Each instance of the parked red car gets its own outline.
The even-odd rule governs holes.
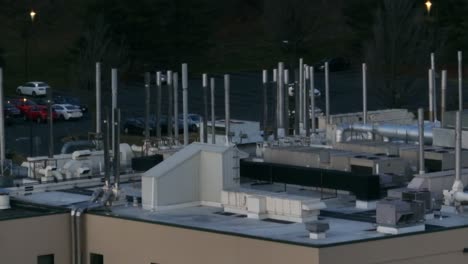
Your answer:
[[[30,108],[37,105],[35,102],[29,99],[25,98],[16,98],[18,99],[13,99],[9,100],[9,102],[17,107],[23,115],[30,110]]]
[[[41,123],[46,120],[48,119],[48,110],[46,106],[35,105],[37,106],[32,106],[28,111],[24,113],[24,119],[26,120],[30,120],[38,122],[36,123]],[[54,111],[52,112],[53,120],[59,119],[57,113]]]

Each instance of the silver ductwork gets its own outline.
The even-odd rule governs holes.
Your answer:
[[[344,133],[354,131],[352,132],[357,132],[370,133],[393,139],[405,140],[410,141],[418,141],[419,133],[418,126],[417,124],[411,125],[387,124],[369,124],[355,123],[353,124],[344,124],[338,127],[337,127],[335,135],[336,135],[336,142],[341,142],[346,141],[344,138]],[[432,130],[435,125],[432,123],[426,123],[424,127],[424,142],[428,144],[432,144],[433,135]]]

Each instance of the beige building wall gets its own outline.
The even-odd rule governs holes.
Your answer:
[[[5,264],[37,264],[37,257],[40,255],[54,254],[55,263],[71,263],[71,254],[70,215],[66,214],[58,214],[0,221],[0,263]]]
[[[89,253],[96,253],[104,255],[104,264],[126,264],[130,263],[147,264],[153,263],[164,264],[211,264],[263,264],[299,264],[303,263],[312,264],[318,264],[318,249],[313,248],[228,235],[167,226],[150,223],[86,214],[85,219],[85,237],[86,243],[83,257],[84,263],[89,263]]]
[[[455,264],[468,263],[468,254],[463,254],[463,249],[468,246],[468,228],[464,228],[449,231],[435,232],[418,235],[389,239],[377,240],[365,242],[320,249],[320,264],[334,264],[338,263],[357,264],[433,264],[448,263]]]

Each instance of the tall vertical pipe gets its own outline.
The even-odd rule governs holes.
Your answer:
[[[161,72],[159,71],[157,72],[156,73],[156,91],[157,95],[156,106],[156,135],[157,139],[161,139],[161,110],[162,98],[161,76]]]
[[[211,101],[211,135],[212,139],[211,142],[212,144],[216,144],[216,137],[215,122],[216,124],[215,115],[215,80],[214,78],[210,78],[210,83]]]
[[[72,256],[71,255],[72,262],[70,263],[74,264],[77,264],[76,259],[76,240],[75,221],[75,209],[74,207],[71,211],[71,233],[71,250]]]
[[[101,63],[97,61],[96,66],[96,133],[98,138],[101,133]]]
[[[282,139],[285,135],[284,116],[284,82],[283,78],[284,72],[284,65],[281,61],[278,64],[278,78],[277,82],[278,100],[278,108],[279,106],[278,112],[279,116],[278,117],[278,137]]]
[[[446,70],[442,70],[441,83],[441,125],[443,128],[445,124],[445,120],[446,102],[446,97],[447,79],[447,72]]]
[[[364,124],[367,124],[367,68],[366,63],[363,63],[362,66],[362,83],[363,95],[362,93],[363,99],[363,115],[362,119]]]
[[[304,69],[303,58],[300,58],[299,61],[299,71],[298,90],[296,91],[299,95],[299,113],[295,113],[299,115],[299,133],[301,133],[303,129],[303,110],[303,101],[302,94],[303,96],[302,90],[303,92],[304,76]]]
[[[104,172],[105,184],[108,188],[110,185],[110,160],[109,149],[110,145],[109,138],[110,127],[109,122],[110,124],[109,116],[109,112],[107,107],[105,113],[105,118],[103,122],[104,126],[104,132],[105,132],[103,136],[104,146]]]
[[[329,85],[329,67],[328,62],[325,62],[325,97],[326,119],[326,123],[329,124],[330,124],[330,110]]]
[[[304,126],[305,134],[306,136],[310,136],[309,123],[310,118],[309,109],[310,105],[309,107],[309,88],[311,88],[307,86],[307,81],[308,79],[310,84],[310,70],[309,72],[310,67],[306,65],[304,68],[304,74],[305,78],[304,85],[304,109],[303,113],[304,119]]]
[[[184,146],[187,146],[189,143],[188,119],[188,71],[187,64],[183,62],[182,67],[182,79],[183,99],[183,118],[184,138]]]
[[[227,74],[224,75],[225,96],[225,123],[226,141],[226,145],[228,145],[231,143],[230,124],[230,76]]]
[[[144,132],[145,140],[148,141],[150,136],[149,120],[150,110],[150,73],[148,72],[146,72],[144,78],[145,85],[144,83],[145,89],[145,128]]]
[[[203,143],[207,143],[207,135],[208,115],[208,77],[206,73],[205,72],[202,76],[203,96],[204,109],[203,116],[203,137],[202,141]]]
[[[178,145],[179,143],[179,125],[178,106],[178,73],[176,72],[174,72],[172,78],[173,78],[174,98],[174,130],[175,144]]]
[[[285,131],[286,135],[289,135],[289,91],[288,85],[289,83],[289,71],[290,70],[286,69],[284,71],[284,78],[283,76],[284,82],[284,87],[282,92],[284,95],[284,109],[285,121],[284,123],[285,127]]]
[[[173,107],[172,102],[173,98],[172,97],[173,93],[172,80],[172,71],[168,70],[167,73],[166,77],[167,87],[168,103],[167,118],[167,134],[169,139],[173,138],[172,137],[172,132],[173,116],[172,118],[173,112]]]
[[[263,96],[263,138],[266,142],[268,137],[267,132],[268,112],[268,97],[267,99],[268,91],[267,93],[268,87],[268,75],[267,70],[263,70],[262,72]]]
[[[434,117],[433,94],[433,83],[434,85],[433,78],[433,73],[432,69],[429,69],[428,74],[428,78],[429,90],[428,94],[429,100],[429,119],[432,123],[434,121]]]
[[[111,80],[112,100],[112,109],[111,113],[112,116],[111,119],[113,125],[115,121],[114,109],[118,108],[117,107],[117,92],[118,88],[117,75],[117,70],[116,68],[112,68],[111,73]],[[115,140],[115,132],[113,128],[112,130],[112,142],[116,141]],[[112,150],[114,150],[113,146],[112,145]]]
[[[424,109],[419,107],[418,112],[418,134],[419,150],[418,154],[419,162],[419,173],[420,175],[425,173],[424,154]]]
[[[116,131],[115,137],[114,148],[114,157],[113,162],[114,160],[114,166],[115,188],[119,190],[120,176],[120,129],[119,131],[120,123],[120,110],[121,109],[117,108],[114,110],[115,120],[114,127],[114,131]]]
[[[434,53],[431,53],[431,67],[433,74],[432,78],[433,86],[433,108],[434,121],[436,121],[438,116],[437,113],[437,102],[436,97],[437,97],[436,78],[435,59]]]
[[[316,127],[315,125],[316,121],[315,114],[315,83],[314,72],[314,68],[312,65],[309,69],[310,81],[310,98],[311,106],[310,104],[311,114],[311,132],[315,134]]]
[[[274,138],[277,139],[278,139],[278,132],[277,134],[278,126],[278,115],[279,117],[278,108],[278,103],[279,97],[278,99],[277,82],[278,77],[277,70],[278,69],[273,69],[273,86],[272,84],[273,89],[277,92],[272,93],[274,94],[274,111],[271,112],[274,113],[274,117],[273,119],[274,125],[273,130],[274,128]]]
[[[48,112],[49,137],[49,153],[48,157],[51,158],[53,158],[54,150],[54,146],[53,127],[53,118],[52,99],[52,88],[48,88],[50,89],[47,89],[47,94],[48,100],[47,98]]]
[[[5,158],[5,137],[4,116],[4,103],[3,82],[3,70],[0,66],[0,160],[1,170],[0,175],[3,176],[3,169]]]
[[[458,51],[458,83],[459,109],[458,109],[461,113],[463,110],[463,99],[462,80],[462,51]]]
[[[462,137],[462,129],[461,112],[457,110],[456,115],[456,120],[455,141],[456,139],[455,145],[455,149],[456,153],[455,154],[456,158],[455,163],[455,173],[456,179],[455,177],[455,182],[460,182],[461,180],[461,157]]]

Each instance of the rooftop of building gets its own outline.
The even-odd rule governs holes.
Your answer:
[[[35,203],[30,203],[12,200],[10,204],[11,208],[7,209],[0,210],[0,221],[13,220],[17,219],[34,217],[50,215],[68,212],[65,209],[57,207],[46,206],[41,204]]]

